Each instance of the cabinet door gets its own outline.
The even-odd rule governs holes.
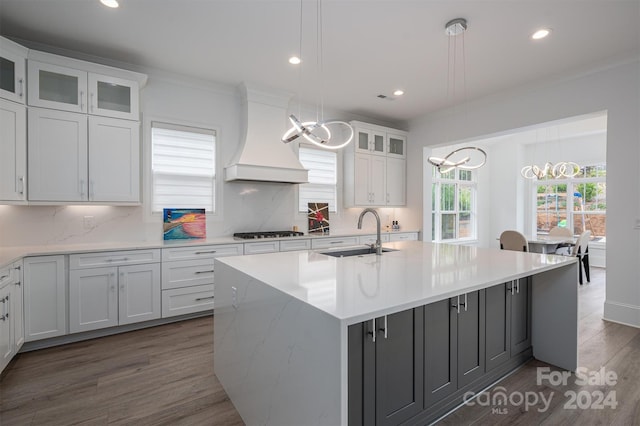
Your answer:
[[[56,256],[26,257],[23,264],[24,270],[24,296],[25,338],[26,342],[67,334],[66,320],[67,316],[67,306],[66,281],[64,256],[58,255]]]
[[[96,115],[133,120],[138,120],[138,86],[137,82],[109,76],[89,73],[88,77],[89,99],[89,114]]]
[[[424,368],[425,384],[424,407],[427,408],[451,394],[457,390],[457,341],[456,334],[458,317],[456,310],[452,308],[452,302],[449,298],[441,301],[424,306],[424,341],[425,345]]]
[[[22,281],[23,281],[22,274],[22,265],[20,262],[13,265],[14,278],[13,278],[14,282],[12,292],[12,310],[14,317],[13,316],[14,345],[15,353],[17,353],[23,345],[25,336],[24,331],[24,293]]]
[[[506,362],[510,356],[510,328],[511,322],[510,318],[511,302],[511,282],[490,287],[485,290],[485,310],[486,332],[485,357],[486,366],[485,370],[488,372]]]
[[[402,206],[406,205],[406,160],[394,158],[386,158],[386,205],[391,206]]]
[[[26,201],[26,155],[27,149],[26,142],[27,132],[26,106],[0,99],[0,200],[7,201]]]
[[[69,318],[70,332],[74,333],[104,328],[118,325],[118,279],[116,266],[106,268],[95,268],[70,271],[69,282]]]
[[[387,198],[386,189],[386,160],[384,157],[372,155],[370,158],[371,163],[369,180],[370,186],[370,190],[372,194],[372,202],[369,204],[376,206],[382,206],[386,205]]]
[[[371,172],[371,156],[367,154],[356,154],[354,160],[354,198],[356,206],[364,206],[372,204],[372,193],[370,189],[369,177]]]
[[[120,325],[156,319],[161,317],[161,294],[160,263],[148,264],[125,266],[119,267],[119,323]]]
[[[139,123],[130,121],[101,117],[89,116],[89,167],[89,200],[99,202],[139,202],[140,172],[140,158]]]
[[[395,157],[405,159],[406,157],[406,136],[391,133],[387,133],[387,158]]]
[[[353,426],[364,426],[364,385],[365,381],[364,360],[365,323],[358,323],[348,327],[348,425]],[[369,412],[373,411],[370,407]]]
[[[8,284],[0,289],[0,372],[9,363],[14,354],[14,336],[13,325],[12,323],[14,314],[11,310],[11,284]]]
[[[5,99],[23,104],[25,103],[25,66],[27,53],[27,49],[5,38],[0,37],[0,97]]]
[[[30,106],[35,106],[73,112],[87,113],[87,72],[83,71],[30,60],[28,64],[28,102]]]
[[[515,283],[515,289],[511,298],[511,356],[516,355],[531,347],[531,276],[517,280]]]
[[[36,108],[29,108],[28,119],[29,148],[28,152],[29,200],[36,201],[86,201],[88,192],[87,155],[87,119],[86,115]]]
[[[457,367],[458,387],[461,388],[479,378],[484,374],[485,358],[485,320],[484,313],[485,293],[483,289],[460,296],[460,311],[458,315],[457,328],[458,351],[457,362]]]
[[[375,353],[376,403],[376,425],[396,425],[408,419],[421,412],[423,407],[423,382],[424,378],[423,369],[423,340],[424,336],[423,323],[423,307],[419,307],[376,319],[377,336]]]

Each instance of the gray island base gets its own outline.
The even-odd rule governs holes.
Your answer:
[[[574,372],[577,367],[578,293],[577,264],[574,258],[423,242],[409,241],[383,245],[396,251],[341,258],[310,251],[285,252],[222,258],[215,260],[214,372],[247,425],[299,426],[314,425],[425,425],[461,404],[466,391],[480,392],[531,358]]]

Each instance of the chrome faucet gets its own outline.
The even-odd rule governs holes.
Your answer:
[[[376,210],[369,208],[365,208],[360,214],[358,220],[357,228],[362,230],[362,220],[364,215],[368,212],[372,213],[375,216],[377,224],[377,238],[375,244],[371,248],[375,248],[377,256],[382,254],[381,237],[381,225],[380,218]]]

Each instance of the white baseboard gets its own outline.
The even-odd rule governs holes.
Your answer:
[[[604,306],[604,314],[603,319],[609,321],[637,328],[640,328],[640,306],[630,305],[606,300]]]

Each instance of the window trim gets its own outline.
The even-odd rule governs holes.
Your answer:
[[[219,127],[208,123],[191,121],[159,115],[151,115],[144,118],[143,137],[143,171],[142,176],[144,192],[142,198],[142,203],[144,207],[144,213],[147,221],[152,222],[161,221],[163,213],[153,211],[152,199],[153,189],[153,172],[152,167],[153,163],[152,152],[152,129],[153,123],[161,123],[168,126],[174,126],[175,130],[186,129],[200,129],[213,132],[215,136],[215,145],[214,149],[215,161],[214,203],[215,211],[211,212],[206,212],[207,219],[216,222],[221,222],[223,218],[224,206],[222,198],[224,169],[223,169],[220,155],[223,135]]]
[[[453,169],[455,174],[453,179],[442,178],[439,172],[434,167],[432,175],[432,204],[431,208],[432,218],[432,242],[458,243],[463,242],[476,241],[478,237],[478,215],[477,210],[478,178],[477,171],[472,171],[472,180],[461,180],[459,175],[460,169]],[[468,211],[461,211],[459,204],[459,194],[461,185],[471,188],[471,206],[468,212],[470,215],[470,223],[472,228],[470,237],[446,239],[442,239],[442,214],[456,214],[456,219],[455,230],[456,236],[459,236],[459,217],[460,213],[465,213]],[[441,208],[442,184],[455,184],[455,191],[454,210],[450,211],[443,211]]]

